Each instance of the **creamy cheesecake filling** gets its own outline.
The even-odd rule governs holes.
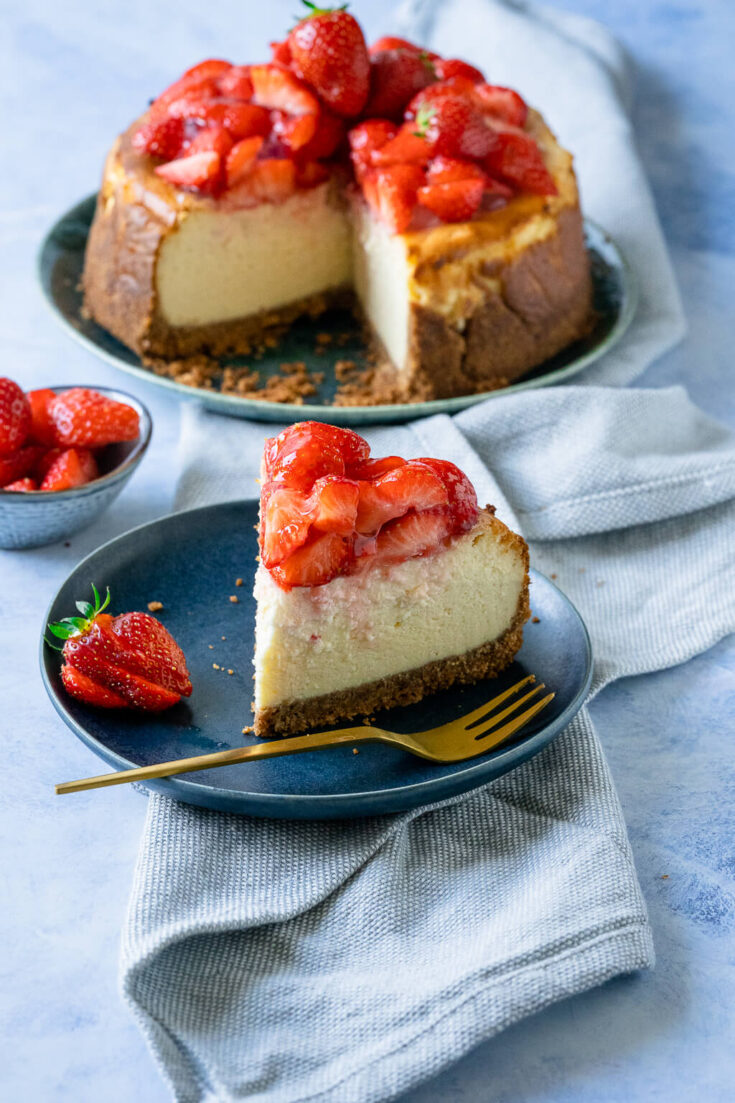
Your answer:
[[[323,586],[282,591],[262,565],[258,567],[254,586],[257,605],[255,675],[255,707],[260,710],[292,701],[340,691],[470,651],[503,635],[513,620],[525,579],[525,561],[503,526],[484,518],[472,531],[452,539],[448,546],[431,556],[369,567],[360,573],[338,578]]]
[[[354,245],[354,288],[364,314],[396,369],[400,372],[408,365],[409,301],[406,291],[409,280],[409,269],[404,236],[394,234],[381,222],[371,215],[363,201],[357,200],[353,203]]]
[[[352,283],[352,236],[346,212],[333,200],[330,182],[317,188],[299,192],[281,204],[264,203],[248,209],[194,209],[184,213],[176,230],[163,239],[156,268],[157,307],[165,320],[171,326],[199,326],[240,318],[281,307]]]

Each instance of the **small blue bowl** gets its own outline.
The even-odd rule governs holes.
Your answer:
[[[19,492],[0,490],[0,549],[20,549],[52,544],[90,525],[117,497],[137,467],[149,443],[152,430],[152,420],[144,404],[126,392],[99,386],[91,388],[108,397],[131,406],[139,414],[140,432],[136,440],[110,445],[98,451],[97,456],[101,475],[90,483],[66,491],[50,492],[33,491]],[[70,385],[50,388],[59,394],[72,389]]]

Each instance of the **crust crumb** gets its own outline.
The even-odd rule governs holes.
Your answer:
[[[148,602],[147,606],[148,610],[152,613],[157,612],[163,609],[164,607],[162,602],[155,600]]]
[[[239,598],[235,595],[230,595],[229,599],[231,603],[239,603]]]

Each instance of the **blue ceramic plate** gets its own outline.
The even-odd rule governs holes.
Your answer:
[[[72,335],[98,355],[142,381],[162,387],[186,399],[196,399],[217,412],[243,418],[284,423],[306,419],[326,420],[335,424],[356,426],[402,421],[438,413],[457,412],[490,397],[567,380],[606,353],[622,337],[634,315],[637,303],[637,290],[633,274],[613,240],[597,225],[586,220],[585,231],[592,267],[596,324],[586,339],[578,341],[509,387],[490,392],[424,402],[374,406],[339,407],[331,404],[336,388],[334,362],[340,358],[365,366],[365,350],[356,321],[349,313],[334,311],[315,320],[299,319],[274,349],[258,361],[234,358],[222,362],[224,366],[250,364],[264,377],[277,375],[283,362],[304,361],[308,369],[325,373],[313,402],[301,405],[255,400],[211,390],[193,388],[154,373],[143,365],[138,356],[90,319],[81,317],[80,281],[87,238],[97,197],[91,195],[65,214],[50,230],[39,253],[39,278],[46,297],[53,310]],[[336,339],[324,355],[315,354],[316,333],[328,332]]]
[[[105,545],[79,564],[54,597],[45,619],[55,621],[74,612],[75,600],[89,598],[91,581],[112,591],[112,612],[144,608],[151,599],[164,603],[158,615],[184,649],[195,688],[191,698],[163,714],[149,715],[91,709],[68,697],[61,686],[59,653],[41,643],[41,668],[45,686],[58,713],[77,736],[113,768],[126,768],[230,748],[258,740],[240,733],[252,720],[250,709],[255,608],[251,593],[256,546],[257,502],[233,502],[175,514],[135,529]],[[400,731],[423,730],[470,711],[531,672],[557,693],[555,698],[518,739],[466,764],[433,765],[386,746],[362,744],[358,756],[347,747],[224,767],[183,777],[150,781],[149,787],[183,801],[223,811],[287,819],[345,818],[403,810],[472,789],[509,770],[539,752],[567,725],[587,695],[592,672],[589,638],[579,614],[559,590],[543,576],[532,571],[531,604],[538,623],[528,622],[522,652],[501,677],[472,686],[448,690],[417,704],[376,714],[377,725]],[[90,774],[98,772],[90,759]]]

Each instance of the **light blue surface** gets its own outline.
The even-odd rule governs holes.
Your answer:
[[[731,639],[683,667],[617,684],[602,693],[592,710],[618,786],[654,931],[659,962],[654,973],[621,980],[569,1001],[503,1033],[406,1099],[403,1103],[518,1103],[616,1103],[620,1100],[723,1103],[733,1098],[735,947],[733,716],[735,712],[735,643]],[[3,794],[0,816],[3,897],[0,1031],[5,1042],[0,1097],[15,1101],[71,1100],[75,1103],[160,1103],[168,1096],[116,989],[117,945],[144,809],[144,800],[130,789],[54,798],[53,782],[94,772],[96,760],[59,723],[38,679],[35,650],[39,623],[50,594],[79,559],[107,538],[169,511],[176,472],[177,406],[147,392],[156,427],[148,455],[110,514],[63,547],[0,554],[0,699],[4,721]],[[3,171],[0,175],[0,331],[4,355],[0,370],[31,387],[63,381],[123,385],[123,377],[68,340],[47,312],[35,284],[35,250],[49,222],[94,186],[111,132],[123,127],[142,101],[193,60],[208,54],[247,56],[291,23],[292,0],[268,5],[129,2],[113,11],[72,0],[62,6],[31,0],[4,13],[3,105]],[[696,4],[590,0],[566,0],[566,6],[605,21],[630,49],[637,71],[639,141],[669,241],[690,325],[689,339],[642,378],[645,386],[684,382],[698,405],[735,427],[732,296],[735,279],[735,152],[732,141],[735,77],[730,60],[735,21],[729,0]],[[393,5],[387,0],[357,6],[369,34],[382,33]]]

